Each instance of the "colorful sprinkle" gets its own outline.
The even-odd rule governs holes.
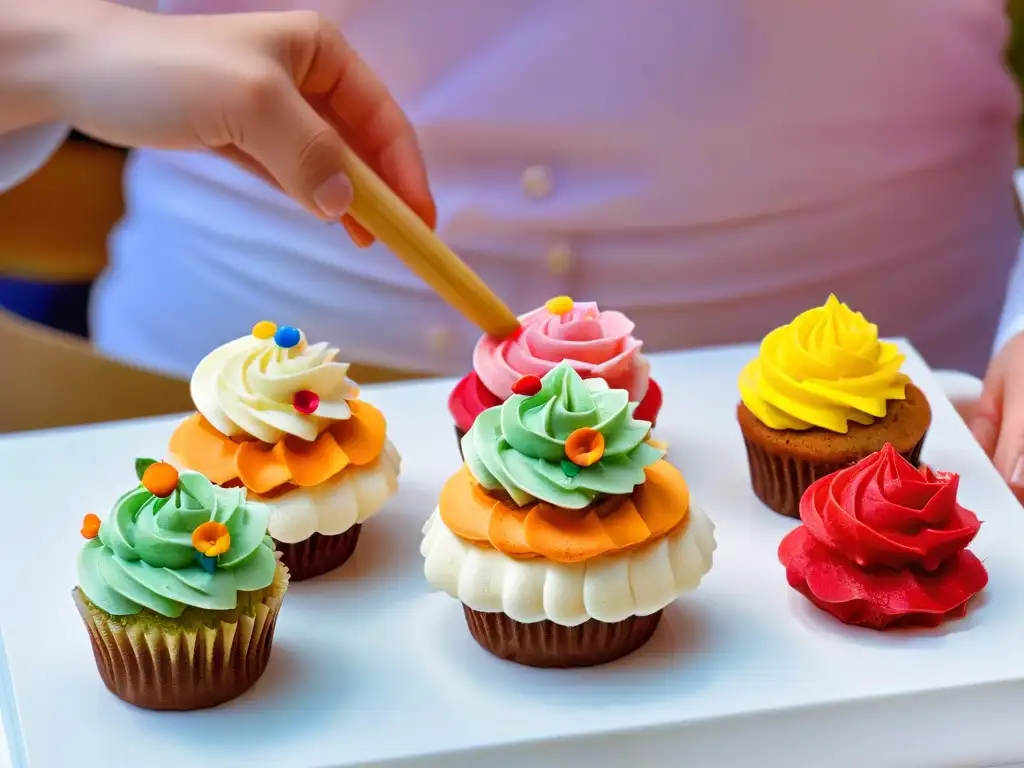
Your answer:
[[[197,551],[208,557],[215,557],[228,551],[231,543],[231,536],[226,526],[222,523],[214,521],[209,521],[197,527],[192,534],[192,544]]]
[[[589,427],[575,429],[568,437],[565,443],[565,450],[567,458],[574,464],[580,467],[588,467],[600,461],[604,453],[605,447],[605,440],[603,434],[597,430]]]
[[[567,459],[561,459],[560,465],[563,472],[566,476],[571,478],[576,477],[579,473],[581,468]]]
[[[252,329],[252,335],[258,339],[265,340],[274,337],[277,330],[276,324],[270,321],[263,320],[255,324]]]
[[[293,395],[293,407],[299,413],[305,415],[313,414],[318,409],[320,402],[319,396],[315,393],[309,390],[300,390]]]
[[[162,498],[169,497],[177,487],[179,476],[177,470],[167,462],[155,462],[147,467],[143,474],[141,482],[143,487],[155,496]]]
[[[568,296],[564,296],[555,297],[547,301],[545,305],[546,309],[552,314],[561,316],[566,314],[572,310],[574,306],[573,300]]]
[[[542,385],[541,379],[537,375],[528,374],[521,377],[513,383],[511,389],[512,393],[517,395],[532,396],[540,392]]]
[[[288,349],[297,345],[301,338],[300,332],[297,328],[290,326],[280,326],[274,334],[274,340],[277,345],[282,348]]]
[[[81,535],[86,539],[91,540],[97,537],[101,524],[100,518],[93,513],[89,513],[84,516],[81,529]]]

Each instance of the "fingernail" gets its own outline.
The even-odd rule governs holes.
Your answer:
[[[1024,456],[1020,456],[1017,460],[1013,467],[1013,469],[1008,480],[1009,485],[1016,487],[1024,486]]]
[[[350,180],[345,174],[339,173],[332,176],[314,191],[314,199],[317,205],[324,215],[330,218],[338,218],[345,214],[353,200],[353,188]]]

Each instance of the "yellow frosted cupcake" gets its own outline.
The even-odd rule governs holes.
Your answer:
[[[336,360],[339,351],[325,343],[309,344],[299,329],[261,321],[249,335],[215,349],[198,364],[191,379],[191,393],[198,412],[179,425],[169,444],[170,459],[180,466],[197,471],[219,485],[241,486],[270,509],[268,528],[294,581],[311,578],[341,566],[354,552],[363,522],[380,510],[397,489],[400,458],[387,436],[385,418],[375,407],[360,399],[358,386],[347,377],[349,365]]]
[[[900,369],[905,358],[894,344],[879,340],[877,327],[831,294],[824,305],[804,312],[789,324],[774,330],[763,339],[758,356],[745,366],[739,377],[740,402],[737,415],[746,446],[753,490],[766,505],[783,515],[798,516],[800,497],[812,482],[875,453],[888,443],[916,466],[931,419],[930,407],[924,395]]]

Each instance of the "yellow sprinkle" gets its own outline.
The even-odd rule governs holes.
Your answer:
[[[558,296],[547,301],[545,306],[548,311],[552,314],[561,316],[571,311],[574,306],[573,300],[568,296]]]
[[[276,324],[270,321],[263,320],[257,323],[253,326],[252,333],[253,336],[259,339],[268,339],[273,337],[277,330]]]

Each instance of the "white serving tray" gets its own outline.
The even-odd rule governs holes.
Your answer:
[[[437,492],[460,460],[445,403],[451,381],[367,388],[365,396],[383,410],[404,461],[401,491],[388,508],[366,525],[355,557],[342,571],[289,589],[267,674],[247,696],[214,710],[180,714],[144,712],[119,701],[103,688],[72,598],[81,517],[89,510],[104,515],[114,498],[135,482],[132,458],[160,455],[176,420],[169,418],[0,439],[4,548],[0,564],[3,712],[15,766],[96,768],[131,762],[155,768],[207,765],[219,768],[335,768],[354,765],[513,766],[609,765],[819,768],[997,766],[1024,759],[1024,513],[974,442],[916,353],[908,348],[907,370],[933,402],[934,423],[923,455],[936,468],[961,472],[961,501],[986,521],[972,548],[989,568],[990,585],[966,619],[933,631],[881,633],[844,627],[813,608],[788,587],[775,548],[794,522],[763,509],[750,490],[742,441],[734,419],[737,372],[755,350],[747,347],[653,356],[653,371],[666,396],[657,432],[718,528],[715,566],[700,589],[667,609],[657,633],[645,648],[619,663],[585,671],[537,671],[497,660],[478,648],[466,630],[460,606],[425,583],[418,549],[421,525],[434,508]]]

